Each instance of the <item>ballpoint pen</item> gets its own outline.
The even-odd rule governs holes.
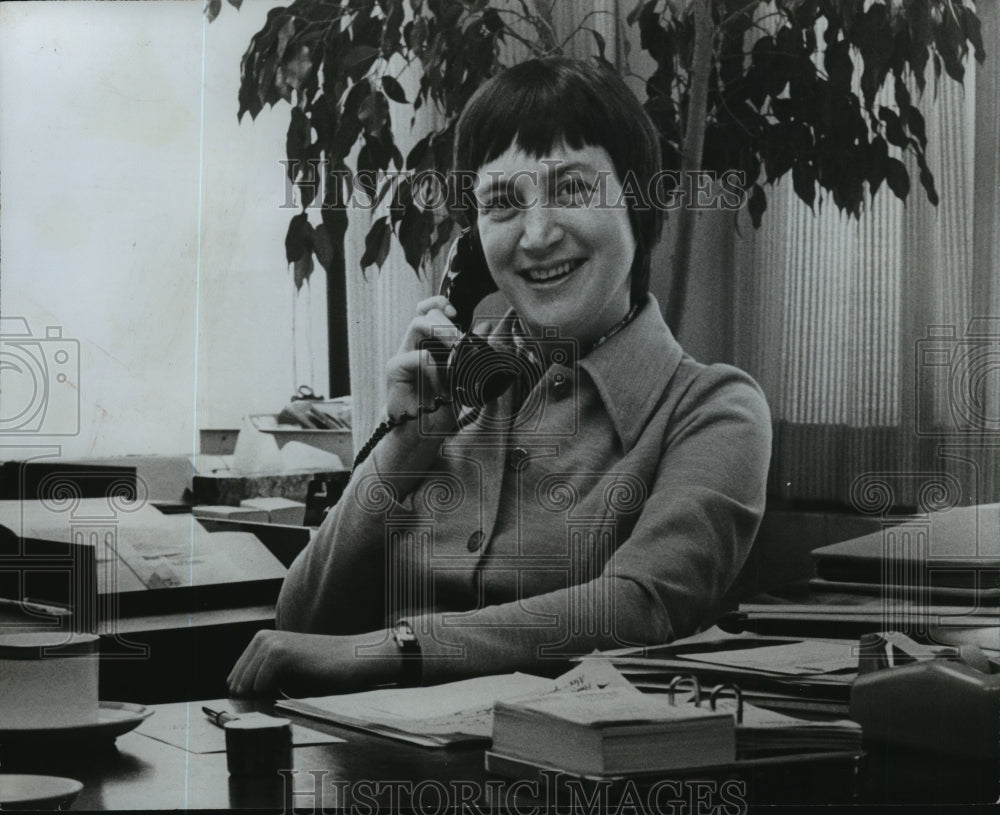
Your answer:
[[[241,717],[227,711],[215,711],[203,705],[202,710],[210,720],[218,727],[223,728],[226,722],[235,721]]]
[[[72,613],[71,609],[64,607],[40,603],[29,599],[19,600],[14,600],[7,598],[0,598],[0,606],[5,607],[17,608],[23,611],[46,615],[65,616]]]

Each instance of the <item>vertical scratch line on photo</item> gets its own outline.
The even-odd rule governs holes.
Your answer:
[[[199,94],[199,134],[197,212],[195,278],[194,338],[193,349],[192,428],[191,453],[196,453],[198,449],[198,417],[197,419],[200,307],[200,297],[204,195],[204,156],[207,38],[207,17],[200,4],[193,4],[193,8],[197,9],[201,19],[202,43]],[[185,748],[184,797],[184,809],[189,809],[190,789],[191,751]],[[189,574],[188,585],[193,585],[195,517],[192,513],[189,542]],[[188,726],[186,730],[186,748],[190,748],[190,708],[188,714]],[[188,613],[188,627],[193,625],[193,613]]]

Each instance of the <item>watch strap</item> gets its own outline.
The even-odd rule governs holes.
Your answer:
[[[402,660],[399,685],[403,687],[410,687],[420,685],[422,677],[422,653],[419,642],[410,624],[405,621],[400,621],[395,626],[392,633],[393,639],[398,649]]]

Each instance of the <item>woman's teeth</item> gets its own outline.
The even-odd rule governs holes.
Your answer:
[[[531,269],[527,271],[527,277],[534,282],[540,282],[550,280],[567,274],[579,265],[579,261],[567,261],[556,266],[540,269]]]

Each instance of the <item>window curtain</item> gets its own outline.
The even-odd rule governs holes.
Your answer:
[[[941,200],[937,208],[928,203],[910,161],[911,191],[905,205],[883,188],[859,221],[842,215],[829,201],[814,213],[794,196],[789,180],[769,189],[769,205],[760,231],[742,225],[734,254],[733,361],[758,378],[772,407],[775,435],[769,490],[774,497],[837,502],[873,514],[896,508],[941,509],[956,505],[1000,501],[1000,211],[998,185],[998,147],[1000,96],[996,3],[979,3],[988,55],[984,66],[969,65],[963,87],[943,78],[935,91],[931,82],[920,103],[928,126],[929,158]]]

